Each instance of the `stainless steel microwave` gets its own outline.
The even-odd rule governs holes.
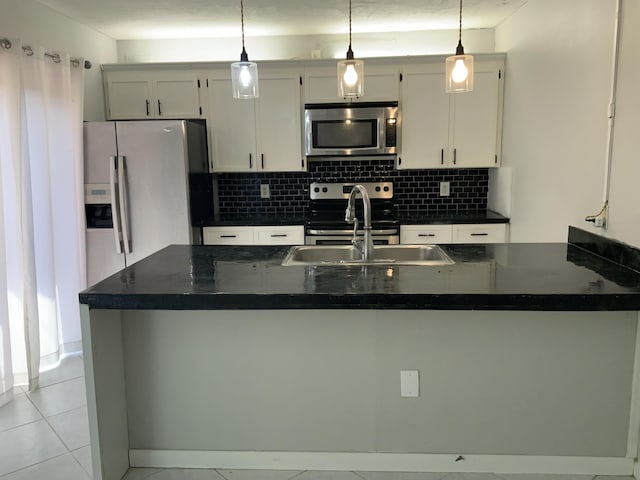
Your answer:
[[[396,154],[399,127],[398,108],[398,102],[370,103],[362,103],[353,104],[305,104],[305,151],[307,156],[336,156],[381,155]]]

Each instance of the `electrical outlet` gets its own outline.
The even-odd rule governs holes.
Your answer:
[[[312,49],[311,52],[311,58],[314,59],[320,59],[321,57],[321,50],[319,49]]]
[[[450,182],[446,181],[447,182],[443,181],[444,182],[440,182],[440,193],[439,193],[441,197],[449,196],[450,194]]]
[[[264,199],[266,199],[270,198],[270,189],[269,184],[260,184],[260,197]]]
[[[419,370],[400,370],[401,378],[401,397],[419,397]]]

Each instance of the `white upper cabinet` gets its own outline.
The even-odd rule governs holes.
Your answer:
[[[203,115],[200,107],[198,75],[193,72],[187,71],[119,71],[104,70],[105,93],[107,100],[107,114],[109,119],[114,120],[145,119],[170,119],[199,118]]]
[[[260,95],[257,100],[232,98],[231,80],[226,72],[208,79],[210,106],[210,133],[213,155],[213,170],[219,172],[302,171],[307,170],[302,151],[302,136],[301,123],[302,113],[300,95],[300,75],[296,73],[260,73],[259,82]]]
[[[400,152],[398,160],[398,167],[407,169],[432,168],[444,167],[448,160],[449,126],[449,95],[445,91],[444,73],[436,72],[425,72],[420,69],[416,71],[408,71],[403,74],[402,86],[403,90],[401,110],[402,122]]]
[[[364,91],[363,96],[352,100],[359,102],[386,101],[397,101],[399,96],[399,66],[382,66],[374,65],[368,66],[365,60],[365,68]],[[304,103],[325,103],[344,102],[345,98],[338,96],[337,63],[331,67],[327,66],[319,67],[309,67],[305,69],[304,84]]]
[[[406,67],[403,75],[401,108],[402,116],[401,148],[398,157],[398,168],[403,169],[473,167],[499,167],[500,157],[502,106],[503,65],[501,61],[477,61],[475,67],[474,89],[471,93],[457,94],[445,94],[444,64],[411,65]]]
[[[489,167],[496,166],[498,162],[498,147],[501,129],[498,124],[499,118],[500,102],[499,95],[501,79],[501,71],[476,71],[474,81],[474,91],[464,94],[451,94],[453,108],[452,113],[451,146],[453,150],[453,156],[451,160],[455,166],[472,167]]]

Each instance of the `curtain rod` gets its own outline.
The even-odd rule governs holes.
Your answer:
[[[0,47],[6,49],[11,49],[13,45],[9,39],[5,38],[0,38]],[[61,56],[57,53],[53,53],[45,52],[44,55],[49,58],[50,58],[56,63],[61,63]],[[26,55],[30,56],[34,55],[34,51],[32,47],[28,45],[22,46],[23,51]],[[71,64],[76,67],[80,66],[80,59],[73,58],[69,60]],[[91,69],[92,64],[89,60],[84,60],[84,65],[83,65],[85,69]]]

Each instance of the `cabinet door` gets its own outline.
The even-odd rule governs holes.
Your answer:
[[[254,245],[254,238],[253,227],[249,226],[238,226],[236,227],[203,227],[203,243],[206,245]]]
[[[473,224],[463,225],[453,225],[452,231],[453,233],[453,243],[505,243],[507,240],[507,224]]]
[[[108,77],[106,84],[108,99],[108,113],[109,119],[117,120],[140,119],[154,118],[152,87],[152,82],[147,79],[134,76],[130,77],[122,77],[118,76]]]
[[[256,155],[255,114],[255,100],[234,99],[232,95],[231,79],[209,79],[210,108],[211,122],[211,136],[213,155],[214,170],[218,172],[242,172],[255,171],[257,162]]]
[[[474,88],[472,92],[461,94],[452,94],[453,108],[453,124],[451,144],[452,159],[454,166],[463,167],[492,167],[497,165],[498,114],[499,110],[499,75],[497,71],[475,71]]]
[[[266,226],[264,227],[254,227],[254,245],[300,245],[304,244],[304,226]]]
[[[257,161],[259,170],[266,171],[305,171],[305,165],[302,153],[301,107],[300,94],[300,78],[298,74],[284,77],[260,78],[260,96],[257,102]]]
[[[451,225],[402,225],[400,231],[400,242],[403,244],[447,244],[452,242],[452,230]]]
[[[182,75],[158,79],[154,81],[154,109],[158,118],[200,118],[200,111],[198,85],[198,78],[194,75]]]
[[[399,72],[396,67],[370,66],[365,65],[364,92],[362,96],[351,100],[364,102],[379,101],[397,101],[399,96]],[[304,103],[321,103],[344,102],[345,98],[338,96],[337,67],[328,67],[307,69],[305,73],[304,90]]]
[[[444,73],[408,72],[403,75],[402,90],[402,109],[401,150],[398,156],[398,168],[402,169],[419,168],[435,168],[447,166],[449,123],[449,95],[445,92],[444,83]]]

